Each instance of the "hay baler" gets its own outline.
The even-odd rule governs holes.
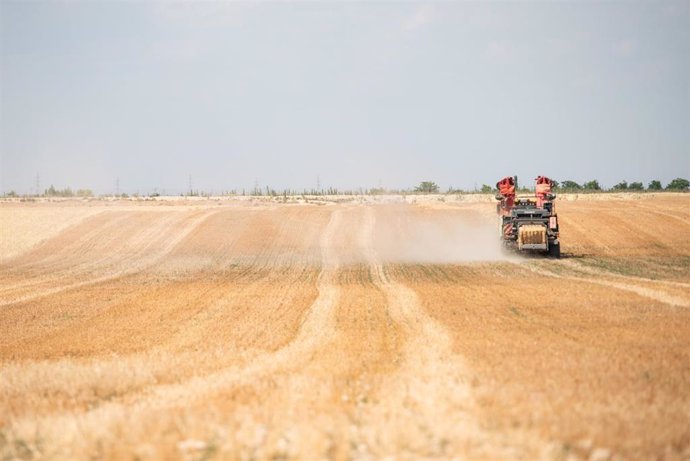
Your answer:
[[[516,197],[517,177],[505,177],[496,184],[498,191],[496,199],[500,201],[497,205],[497,213],[499,217],[501,239],[505,247],[512,248],[522,251],[543,251],[556,258],[560,258],[559,226],[554,201],[556,197],[552,191],[553,187],[553,181],[544,175],[536,177],[535,197]]]

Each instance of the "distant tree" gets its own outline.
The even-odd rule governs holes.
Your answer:
[[[11,197],[13,198],[18,196],[16,192],[13,190],[12,190],[5,194],[3,194],[7,197]]]
[[[569,180],[565,180],[560,184],[559,188],[563,190],[578,190],[582,189],[582,186],[576,182]]]
[[[64,189],[61,190],[57,189],[51,184],[51,186],[45,191],[45,195],[47,196],[68,197],[72,197],[74,196],[74,192],[68,187]]]
[[[613,186],[613,190],[627,190],[629,186],[628,185],[627,181],[624,180],[619,183]]]
[[[601,186],[599,185],[598,180],[592,180],[587,182],[583,185],[585,190],[595,191],[599,191],[601,190]]]
[[[687,179],[681,178],[677,178],[673,180],[666,186],[667,191],[668,190],[688,190],[690,187],[690,183]]]
[[[494,190],[495,189],[490,186],[491,185],[483,184],[481,188],[481,192],[484,193],[492,193]]]
[[[78,191],[77,189],[76,195],[80,197],[91,197],[94,195],[93,194],[92,190],[88,189],[79,189]]]
[[[644,190],[644,186],[642,182],[633,182],[628,185],[629,190],[633,190],[638,191]]]
[[[556,190],[559,189],[560,185],[560,183],[558,181],[552,180],[552,189]]]
[[[660,190],[662,189],[662,185],[660,181],[658,180],[653,180],[649,183],[648,188],[648,190]]]
[[[435,182],[429,181],[423,181],[415,188],[415,192],[428,193],[438,193],[439,191],[439,187]]]

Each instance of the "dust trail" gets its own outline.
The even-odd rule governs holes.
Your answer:
[[[507,442],[485,432],[475,418],[477,405],[473,397],[470,383],[472,376],[463,359],[453,352],[451,336],[424,311],[415,292],[406,286],[389,279],[374,244],[376,221],[375,209],[367,208],[360,231],[360,243],[375,283],[384,292],[391,318],[400,326],[406,340],[401,354],[399,370],[388,379],[381,389],[381,404],[370,408],[367,416],[372,420],[371,427],[402,426],[407,430],[387,434],[363,435],[369,444],[375,444],[392,453],[404,453],[411,456],[420,455],[445,458],[462,452],[470,456],[485,457],[488,447],[494,457],[507,459],[538,456],[534,447],[545,445],[523,440],[517,446],[515,435]]]
[[[463,210],[453,209],[453,212],[399,204],[400,205],[376,205],[377,222],[376,231],[371,240],[379,260],[384,263],[423,263],[432,264],[499,261],[509,258],[502,252],[499,242],[498,226],[495,221],[483,214],[473,210]]]

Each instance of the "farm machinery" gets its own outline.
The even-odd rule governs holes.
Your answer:
[[[517,176],[502,178],[496,185],[498,192],[495,198],[500,201],[497,205],[497,213],[499,217],[501,239],[505,247],[516,249],[520,251],[539,251],[546,252],[550,257],[560,258],[559,228],[557,215],[554,202],[556,195],[552,192],[553,186],[553,181],[544,175],[536,177],[535,197],[516,196],[517,182]]]

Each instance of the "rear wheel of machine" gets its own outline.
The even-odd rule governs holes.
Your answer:
[[[549,246],[548,252],[550,257],[555,258],[560,258],[560,243],[552,242]]]

